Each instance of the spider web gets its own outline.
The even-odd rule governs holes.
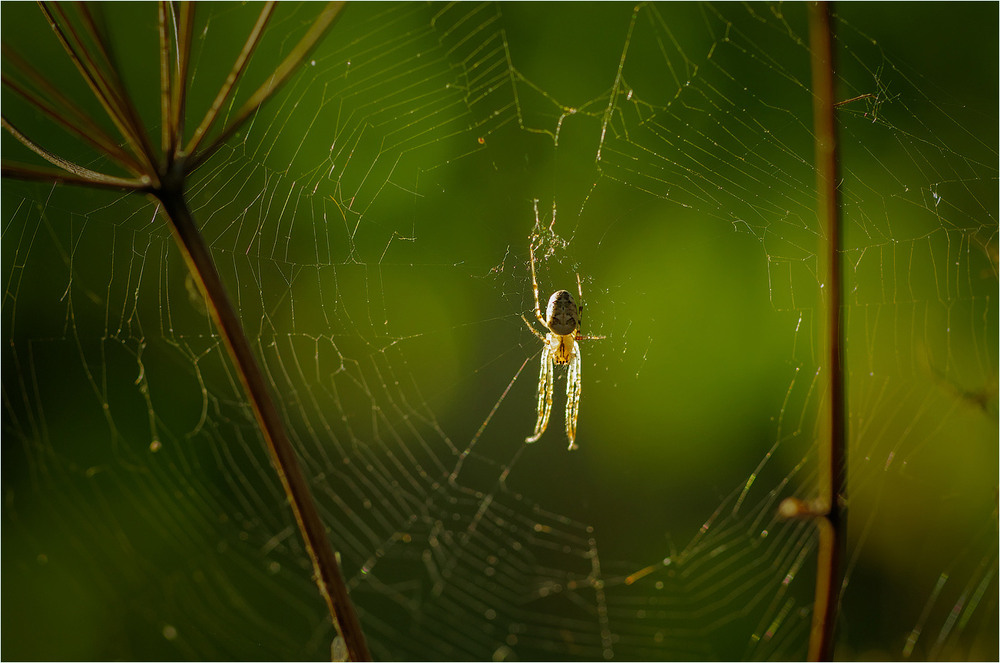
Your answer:
[[[311,483],[377,659],[802,659],[810,625],[816,542],[812,524],[778,519],[780,500],[815,495],[827,369],[817,323],[822,305],[807,31],[803,6],[459,4],[353,5],[289,87],[187,184],[192,207],[235,303]],[[229,361],[166,226],[148,200],[4,180],[4,655],[13,658],[313,658],[329,656],[333,632],[284,496]],[[880,9],[849,5],[837,14],[846,253],[850,431],[849,541],[838,657],[997,658],[997,292],[996,8],[909,9],[912,26]],[[582,342],[583,384],[577,451],[567,454],[562,419],[564,370],[557,370],[552,422],[531,446],[540,346],[519,317],[534,310],[527,246],[536,241],[541,297],[582,279],[585,333],[607,338]],[[199,5],[190,106],[203,109],[218,87],[257,9]],[[232,105],[251,93],[316,9],[282,6]],[[123,31],[122,55],[155,42],[155,12],[135,7],[106,19]],[[122,57],[129,82],[147,88],[145,118],[157,117],[154,48],[146,65]],[[5,4],[4,42],[33,39],[28,20]],[[905,47],[901,31],[915,44],[941,44],[935,55]],[[58,153],[98,168],[78,145]],[[20,109],[5,91],[5,116]],[[5,159],[19,149],[5,134]]]

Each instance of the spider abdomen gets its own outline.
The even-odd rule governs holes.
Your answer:
[[[548,302],[546,313],[546,326],[555,334],[562,336],[575,334],[579,326],[579,310],[571,294],[565,290],[561,290],[552,294]]]

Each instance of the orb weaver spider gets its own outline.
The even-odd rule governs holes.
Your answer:
[[[535,268],[534,245],[529,244],[536,319],[548,332],[543,334],[536,330],[522,313],[521,317],[529,329],[543,344],[538,388],[537,419],[533,435],[524,440],[529,444],[539,439],[547,427],[552,407],[554,380],[554,366],[558,364],[568,365],[567,378],[567,394],[565,423],[570,451],[578,448],[575,441],[582,381],[581,376],[581,356],[578,341],[603,339],[603,336],[580,336],[583,295],[581,280],[577,273],[578,292],[581,304],[575,302],[570,292],[563,290],[556,291],[550,297],[543,317],[539,301],[539,292]]]

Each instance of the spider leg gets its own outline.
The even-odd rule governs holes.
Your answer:
[[[528,443],[532,443],[538,440],[545,430],[549,420],[552,404],[554,375],[551,345],[547,341],[541,355],[541,365],[538,388],[538,396],[537,407],[538,417],[533,435],[524,440]]]
[[[582,363],[579,345],[574,345],[573,353],[568,367],[567,378],[566,429],[569,445],[568,450],[576,449],[575,439],[579,409],[579,403],[582,387],[581,367]]]
[[[544,335],[536,330],[523,314],[521,314],[522,319],[530,331],[543,342],[547,344],[547,340]]]
[[[574,338],[578,341],[585,340],[601,340],[607,338],[604,336],[598,336],[582,335],[582,314],[584,307],[582,302],[583,298],[582,291],[582,281],[578,272],[576,276],[578,284],[578,293],[580,297],[580,302],[577,307],[577,315],[578,319],[577,326],[577,332]]]
[[[536,275],[534,250],[533,243],[529,243],[530,261],[534,299],[535,311],[536,317],[543,327],[547,327],[546,321],[542,314],[539,299],[539,292]],[[537,199],[535,205],[536,223],[537,221]]]

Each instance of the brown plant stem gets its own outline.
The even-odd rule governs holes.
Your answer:
[[[846,539],[846,521],[845,514],[847,478],[847,421],[844,361],[844,344],[842,264],[842,234],[839,189],[839,163],[835,111],[833,39],[830,3],[809,3],[810,37],[814,108],[815,153],[819,214],[826,230],[827,272],[825,282],[827,321],[828,362],[830,372],[829,395],[829,438],[821,463],[821,485],[815,515],[818,531],[817,577],[809,651],[809,660],[833,660],[834,640],[840,594],[838,583],[842,553]]]
[[[6,74],[0,75],[3,84],[68,132],[91,145],[101,153],[118,162],[132,174],[138,174],[141,170],[137,162],[111,139],[98,125],[77,110],[75,106],[52,85],[47,82],[37,71],[15,53],[4,47],[2,56],[11,66],[12,71],[16,71],[38,89],[42,94],[15,80]]]
[[[299,462],[257,363],[238,316],[228,296],[203,237],[196,226],[183,194],[178,176],[176,186],[168,186],[153,193],[161,203],[174,229],[174,235],[192,274],[198,281],[213,319],[230,354],[266,441],[273,465],[284,487],[313,564],[316,583],[329,608],[335,628],[344,641],[349,659],[356,661],[371,660],[360,624],[351,604],[336,557],[317,509],[308,483],[300,468]]]
[[[234,118],[208,146],[190,156],[189,170],[193,170],[205,161],[227,141],[261,105],[286,83],[302,62],[341,13],[346,3],[345,0],[337,0],[327,4],[306,33],[292,49],[267,81],[259,87],[235,114]],[[269,7],[265,6],[261,13],[265,23],[268,16]],[[254,48],[255,42],[248,41],[243,51]],[[238,61],[243,62],[244,55],[242,51]],[[196,142],[198,136],[194,136],[191,141]]]
[[[97,99],[128,145],[132,153],[139,159],[145,173],[155,172],[154,164],[149,158],[151,149],[133,108],[129,102],[121,98],[122,92],[121,86],[116,74],[111,76],[83,43],[72,23],[67,17],[64,7],[58,3],[48,3],[40,2],[39,7],[60,43]],[[100,52],[107,53],[103,46],[98,38],[98,45]]]
[[[275,8],[275,2],[265,2],[258,17],[257,21],[247,38],[230,72],[205,116],[194,132],[183,152],[193,154],[197,151],[201,141],[212,126],[225,102],[228,98],[236,82],[240,79],[246,68],[246,63],[254,52],[272,15]]]
[[[42,166],[27,165],[14,162],[3,161],[0,167],[0,176],[27,181],[43,182],[51,184],[56,183],[72,184],[107,190],[134,192],[148,190],[148,183],[137,179],[133,180],[109,177],[98,180],[61,169],[50,168]]]
[[[161,148],[164,161],[162,166],[166,168],[166,161],[172,153],[172,127],[166,119],[170,116],[170,107],[172,95],[171,58],[169,23],[169,8],[166,0],[159,0],[158,5],[158,18],[157,22],[159,43],[160,97],[161,131]]]
[[[185,118],[188,86],[187,84],[191,53],[191,41],[194,24],[194,2],[182,2],[179,7],[176,25],[177,51],[175,78],[176,84],[171,87],[170,102],[170,112],[167,123],[171,129],[170,133],[171,143],[164,155],[168,163],[179,157],[185,126]]]
[[[0,126],[26,147],[50,163],[60,168],[65,172],[73,176],[75,181],[82,181],[109,188],[130,189],[138,189],[149,184],[151,178],[143,177],[134,179],[117,177],[91,170],[64,159],[42,147],[23,134],[4,117],[0,116]],[[4,172],[12,175],[18,172],[19,165],[4,163]],[[23,173],[43,172],[36,167],[24,166]],[[70,181],[67,177],[63,181]]]

